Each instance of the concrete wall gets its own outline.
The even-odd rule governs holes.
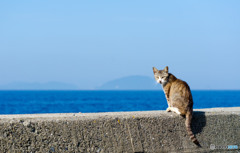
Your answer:
[[[173,113],[168,113],[164,111],[132,112],[100,113],[84,114],[80,113],[74,114],[55,114],[21,115],[0,115],[0,152],[88,152],[95,152],[99,153],[106,152],[185,152],[202,151],[200,152],[220,151],[224,152],[228,151],[237,152],[237,150],[225,148],[229,145],[238,145],[240,148],[240,108],[217,108],[211,109],[194,110],[194,115],[192,129],[203,148],[199,148],[192,143],[187,135],[184,123],[185,119]],[[213,149],[215,144],[215,149],[211,150],[210,147],[211,143]]]

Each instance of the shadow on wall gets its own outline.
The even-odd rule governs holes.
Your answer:
[[[193,114],[192,123],[191,128],[192,126],[192,130],[194,134],[195,135],[202,132],[202,131],[206,124],[206,121],[205,112],[199,111],[195,111]]]
[[[161,141],[157,141],[155,145],[157,146],[160,145],[160,148],[163,149],[162,152],[166,152],[165,148],[161,146],[167,146],[171,148],[172,147],[177,146],[178,143],[181,142],[182,139],[180,137],[177,133],[176,125],[172,126],[168,126],[170,122],[171,125],[173,123],[167,119],[166,118],[166,123],[164,119],[163,122],[159,126],[163,128],[159,131],[158,136]],[[198,141],[199,140],[196,134],[201,133],[202,133],[203,129],[206,125],[206,119],[205,112],[200,111],[197,111],[193,112],[193,114],[192,122],[191,126],[193,134],[197,137]],[[187,134],[185,126],[185,122],[186,118],[183,118],[175,113],[171,112],[176,116],[177,121],[178,120],[177,122],[181,123],[183,127],[182,128],[186,134],[187,139],[189,139],[189,137]],[[141,141],[143,147],[146,139],[144,139]],[[141,152],[134,152],[137,153],[145,153],[145,151],[143,151]],[[192,143],[190,140],[186,143]],[[202,143],[204,142],[200,142],[200,145],[204,144]],[[144,135],[144,134],[139,133],[141,134],[139,135]],[[140,138],[145,138],[143,136]],[[144,130],[139,130],[142,131],[146,131]],[[144,150],[144,147],[141,148]],[[184,147],[188,147],[190,146],[186,146]],[[184,134],[182,133],[181,133],[182,135]],[[184,150],[179,151],[180,152]],[[153,125],[156,126],[158,125]],[[169,112],[168,114],[170,114]],[[147,125],[149,125],[148,123]],[[177,126],[179,126],[178,124]],[[175,149],[177,149],[176,147]],[[174,131],[176,132],[173,132]]]

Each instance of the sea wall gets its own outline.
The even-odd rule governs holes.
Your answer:
[[[95,152],[99,153],[114,152],[188,152],[198,151],[203,152],[224,152],[228,151],[237,152],[237,147],[240,148],[240,108],[216,108],[212,109],[204,109],[194,110],[194,115],[192,129],[195,135],[199,141],[202,147],[198,147],[190,141],[185,129],[184,118],[174,113],[161,111],[127,112],[103,113],[98,113],[54,114],[20,115],[0,115],[0,152],[58,152]]]

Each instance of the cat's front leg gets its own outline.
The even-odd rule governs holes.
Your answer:
[[[169,107],[165,110],[168,112],[171,112],[171,107]]]
[[[168,104],[168,108],[166,110],[167,112],[171,112],[170,101],[169,103],[169,98],[170,97],[166,96],[167,104]]]

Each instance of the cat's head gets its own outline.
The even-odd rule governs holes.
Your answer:
[[[167,83],[169,74],[168,71],[168,66],[167,66],[162,70],[158,70],[157,68],[153,67],[153,71],[154,75],[156,81],[161,84],[164,85]]]

